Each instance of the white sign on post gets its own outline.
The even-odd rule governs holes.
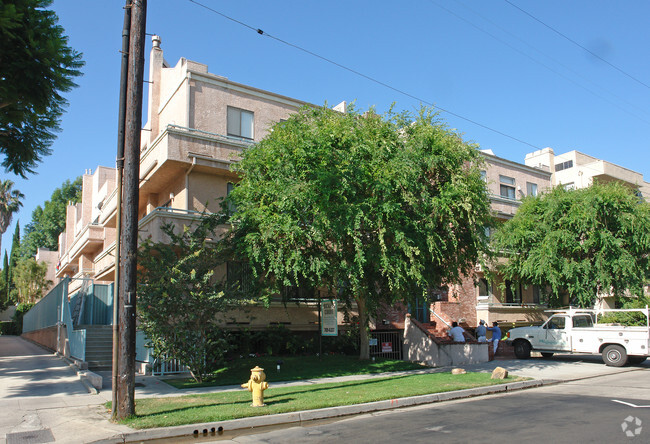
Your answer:
[[[327,300],[322,300],[321,305],[321,336],[338,336],[337,311],[337,300]]]

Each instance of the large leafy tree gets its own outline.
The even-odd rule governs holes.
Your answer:
[[[282,286],[300,286],[324,290],[328,297],[339,297],[351,307],[353,301],[358,308],[361,341],[360,358],[369,358],[368,319],[384,303],[389,304],[425,296],[428,289],[455,282],[470,271],[485,248],[484,226],[489,225],[490,211],[489,202],[479,168],[481,160],[477,150],[439,122],[434,112],[425,108],[414,118],[406,114],[379,116],[372,111],[362,114],[357,112],[341,113],[324,108],[306,108],[280,124],[260,143],[244,151],[242,160],[236,167],[243,178],[230,196],[237,209],[234,220],[238,227],[236,240],[243,254],[248,257],[255,273],[268,285],[269,293],[280,291]]]
[[[59,128],[60,118],[67,103],[62,94],[76,86],[72,79],[81,74],[80,69],[83,65],[80,54],[68,46],[68,39],[54,12],[47,9],[51,4],[52,0],[9,0],[0,3],[0,62],[2,72],[0,79],[0,151],[5,157],[1,164],[7,170],[24,177],[26,173],[33,173],[37,163],[50,153],[50,147]]]
[[[72,182],[67,180],[58,188],[54,190],[49,200],[44,203],[42,207],[40,205],[35,208],[32,213],[32,219],[25,227],[20,249],[20,258],[26,258],[33,257],[36,253],[38,248],[45,248],[49,250],[56,251],[58,247],[58,236],[65,230],[66,210],[68,203],[77,203],[81,201],[82,183],[82,179],[79,177]]]
[[[142,329],[150,341],[156,356],[179,360],[188,367],[195,380],[201,382],[215,361],[219,360],[228,349],[228,345],[219,327],[218,315],[238,305],[241,300],[237,285],[229,285],[224,273],[228,251],[227,242],[216,242],[215,229],[224,221],[218,215],[206,215],[194,228],[175,233],[172,226],[166,226],[162,229],[169,237],[169,241],[156,243],[146,240],[141,245],[138,258],[139,273],[138,302],[138,318]]]
[[[618,183],[601,184],[597,183],[588,188],[568,191],[559,186],[548,193],[526,199],[514,217],[503,224],[494,236],[494,247],[509,260],[499,268],[507,279],[540,286],[548,292],[550,305],[562,305],[566,296],[570,303],[586,307],[592,305],[598,297],[607,295],[622,296],[626,294],[643,295],[643,287],[650,277],[650,204],[640,199],[632,190]]]
[[[22,205],[21,199],[25,197],[20,191],[12,189],[14,184],[11,180],[0,181],[0,246],[1,244],[1,236],[5,233],[13,218],[13,214],[17,212]]]
[[[18,294],[18,302],[22,303],[25,302],[33,303],[42,298],[46,289],[53,284],[51,280],[46,279],[48,264],[38,262],[33,258],[28,258],[20,261],[12,271],[12,279]]]

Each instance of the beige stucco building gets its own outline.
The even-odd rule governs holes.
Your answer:
[[[589,187],[595,181],[603,183],[618,181],[638,191],[646,200],[650,202],[650,183],[645,181],[642,174],[607,161],[596,158],[575,150],[556,155],[551,147],[526,154],[525,161],[526,165],[548,169],[551,173],[551,182],[552,186],[561,185],[568,189]]]
[[[164,60],[160,37],[153,36],[153,47],[150,54],[149,97],[147,122],[141,134],[139,212],[139,239],[165,240],[162,225],[170,222],[179,230],[194,223],[205,212],[220,212],[222,201],[238,178],[230,168],[238,159],[243,149],[260,140],[269,132],[273,124],[284,119],[309,103],[237,83],[209,72],[206,65],[181,58],[175,66],[171,66]],[[66,229],[59,238],[59,262],[56,277],[71,277],[69,292],[74,293],[90,278],[96,283],[110,283],[114,281],[116,226],[116,169],[99,166],[94,172],[88,170],[83,176],[82,202],[67,208]],[[293,329],[309,330],[318,328],[317,303],[290,304],[286,306],[278,302],[266,310],[229,313],[223,322],[235,326],[266,327],[270,325],[284,325]]]

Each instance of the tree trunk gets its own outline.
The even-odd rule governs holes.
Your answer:
[[[359,323],[360,345],[360,352],[359,359],[364,360],[370,359],[369,350],[369,342],[368,321],[367,310],[364,297],[357,297],[356,300],[359,313]]]

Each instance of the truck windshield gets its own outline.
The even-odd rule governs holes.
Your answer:
[[[563,316],[552,316],[547,322],[544,326],[544,328],[551,329],[564,329],[565,327],[565,322],[566,318]]]
[[[579,327],[577,328],[586,327],[593,327],[593,322],[591,316],[587,315],[581,315],[579,316],[574,316],[573,319],[573,327]]]

